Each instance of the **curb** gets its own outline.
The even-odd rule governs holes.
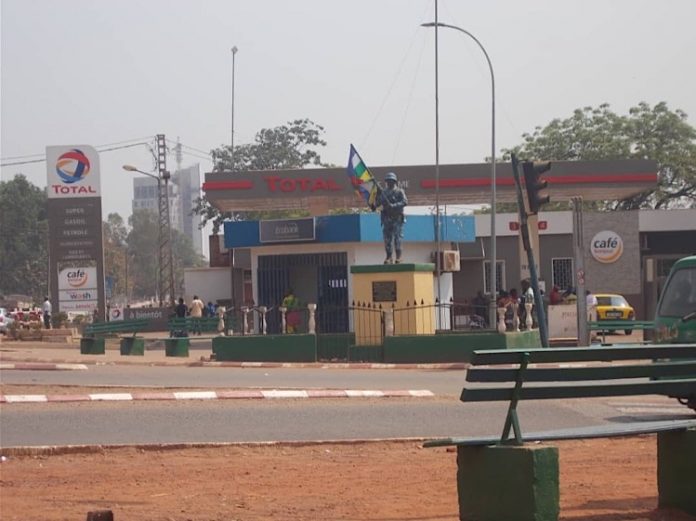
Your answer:
[[[298,398],[302,399],[315,398],[382,398],[405,397],[435,397],[434,393],[428,390],[230,390],[226,391],[198,391],[115,393],[48,395],[0,395],[0,403],[24,403],[75,402],[132,401],[158,401],[236,399],[279,399]]]
[[[89,360],[79,363],[53,359],[49,360],[24,360],[0,363],[0,369],[47,370],[84,370],[89,365],[121,365],[199,367],[221,368],[225,367],[246,368],[297,368],[334,369],[397,369],[410,370],[414,369],[437,370],[463,370],[468,368],[470,364],[466,363],[389,363],[337,362],[333,363],[323,362],[291,363],[287,362],[242,362],[190,361],[166,361],[104,360]]]
[[[87,365],[74,363],[50,363],[36,362],[8,363],[4,363],[0,362],[0,370],[88,370]]]
[[[237,447],[257,448],[261,447],[299,447],[333,445],[363,445],[377,443],[416,443],[420,444],[432,438],[420,437],[406,437],[402,438],[348,439],[330,440],[300,441],[218,442],[194,442],[151,444],[84,445],[22,446],[0,448],[0,455],[7,457],[34,456],[53,456],[71,454],[102,454],[109,450],[134,449],[141,451],[161,451],[214,448]]]

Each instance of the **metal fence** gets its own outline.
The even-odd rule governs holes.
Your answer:
[[[264,334],[354,334],[356,345],[381,345],[385,335],[423,335],[486,328],[484,318],[474,313],[472,305],[457,302],[427,304],[413,301],[400,308],[390,307],[368,302],[354,302],[349,306],[328,306],[323,308],[317,307],[313,314],[308,308],[291,309],[283,312],[281,307],[266,308],[262,306],[234,308],[228,309],[225,315],[225,321],[228,334],[241,335]],[[393,323],[393,334],[390,328]]]

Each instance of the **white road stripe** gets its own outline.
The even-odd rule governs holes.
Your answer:
[[[384,391],[371,390],[346,390],[347,397],[384,397]]]
[[[47,395],[6,395],[5,398],[8,403],[21,402],[21,403],[38,402],[47,402]]]
[[[129,393],[102,393],[98,394],[88,394],[90,400],[95,401],[124,401],[133,400],[133,396]]]
[[[173,392],[174,397],[178,400],[201,399],[216,399],[218,394],[214,391],[190,391],[186,392]]]
[[[412,390],[408,392],[411,396],[418,397],[430,397],[434,396],[434,392],[427,390]]]
[[[267,391],[261,391],[264,398],[309,398],[307,391],[301,390],[269,390]]]

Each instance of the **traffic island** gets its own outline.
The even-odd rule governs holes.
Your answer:
[[[103,337],[82,337],[80,340],[80,354],[105,354],[105,347],[106,339]]]
[[[308,334],[287,334],[283,335],[261,335],[217,337],[212,340],[212,348],[216,361],[268,362],[286,362],[305,363],[317,361],[317,350],[316,335]]]
[[[559,514],[559,474],[558,451],[557,447],[497,446],[474,446],[458,445],[457,450],[457,462],[458,466],[457,481],[459,505],[459,519],[465,521],[557,521]]]
[[[180,337],[178,338],[169,338],[165,339],[165,355],[168,357],[189,357],[189,351],[190,341],[188,337]]]
[[[145,346],[145,339],[142,337],[123,337],[120,341],[120,354],[124,356],[144,356]]]

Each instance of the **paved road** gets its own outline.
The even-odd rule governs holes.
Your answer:
[[[91,366],[85,371],[0,371],[2,384],[153,386],[157,387],[299,389],[325,388],[340,389],[428,389],[436,393],[436,398],[384,398],[185,401],[181,402],[98,402],[23,404],[17,403],[1,405],[0,446],[88,444],[119,444],[296,440],[365,439],[401,437],[437,437],[498,434],[501,430],[507,404],[465,404],[457,401],[466,376],[464,371],[267,368],[255,369],[208,367]],[[527,430],[583,426],[637,419],[651,420],[695,417],[690,410],[667,397],[650,397],[525,402],[519,407],[522,427]]]
[[[258,388],[303,389],[318,388],[341,389],[428,389],[439,395],[458,397],[465,382],[466,371],[460,370],[409,370],[391,369],[387,370],[371,369],[312,369],[205,367],[91,366],[85,371],[0,371],[2,384],[46,384],[102,386],[107,385],[205,388]]]

